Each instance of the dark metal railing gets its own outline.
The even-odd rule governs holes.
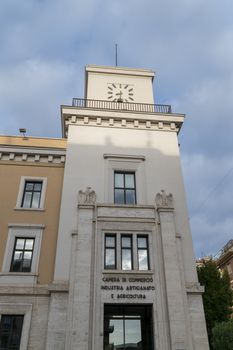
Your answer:
[[[100,109],[116,110],[121,111],[143,112],[148,113],[162,113],[167,114],[172,113],[171,106],[169,105],[155,104],[135,103],[123,102],[119,101],[117,102],[113,101],[99,100],[85,99],[77,98],[73,98],[72,106],[81,108]]]

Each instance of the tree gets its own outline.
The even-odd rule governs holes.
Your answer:
[[[205,287],[205,291],[203,295],[203,302],[205,314],[208,336],[211,349],[212,347],[212,341],[213,337],[212,332],[213,327],[218,323],[228,321],[230,317],[231,313],[231,309],[233,296],[232,291],[230,285],[230,280],[227,271],[221,274],[217,267],[215,262],[211,259],[203,262],[203,265],[197,268],[198,276],[200,284]]]
[[[231,320],[229,321],[220,323],[215,326],[212,331],[213,335],[213,349],[216,350],[232,350],[233,348],[233,320]]]

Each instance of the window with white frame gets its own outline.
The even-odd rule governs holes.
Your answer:
[[[44,205],[45,198],[45,194],[47,182],[47,178],[35,177],[30,177],[24,176],[22,177],[21,177],[19,189],[16,206],[16,210],[17,209],[38,210],[43,209]]]
[[[1,314],[0,327],[0,349],[3,350],[19,350],[20,348],[20,344],[22,331],[24,315],[15,315],[3,314],[2,316]]]
[[[149,261],[148,242],[148,236],[142,235],[138,235],[137,238],[137,253],[138,269],[141,270],[149,270]]]
[[[31,272],[32,259],[35,239],[34,237],[16,237],[13,251],[11,264],[10,271],[13,272]]]
[[[105,269],[116,269],[116,235],[114,234],[112,235],[108,234],[110,235],[105,235],[105,264],[104,262]]]
[[[37,274],[39,261],[40,250],[44,225],[28,224],[9,224],[8,237],[5,252],[3,263],[3,269],[2,271],[4,275],[0,278],[5,278],[7,282],[14,282],[17,277],[17,274],[21,274],[20,275],[23,280],[22,273],[26,278],[25,282],[30,282],[30,276],[33,276]]]
[[[118,234],[106,233],[104,240],[104,269],[118,270],[122,270],[127,271],[134,270],[145,271],[150,270],[149,251],[148,235],[142,234],[123,234],[125,233]]]
[[[121,269],[124,270],[132,270],[133,268],[133,250],[132,239],[132,235],[121,235]]]
[[[32,304],[18,303],[0,303],[0,349],[5,350],[28,350],[28,345],[29,333],[31,321],[32,308]]]
[[[146,203],[146,192],[145,159],[145,155],[110,154],[104,154],[103,156],[105,160],[105,176],[104,180],[105,186],[104,201],[117,204],[142,204]]]
[[[25,183],[22,201],[21,203],[21,207],[24,208],[40,208],[40,204],[42,189],[42,181],[35,181],[29,180],[31,181],[26,180]]]

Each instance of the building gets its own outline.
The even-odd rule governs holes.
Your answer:
[[[227,270],[230,278],[231,287],[233,290],[233,240],[229,240],[225,246],[221,249],[217,259],[216,260],[217,265],[220,270],[222,271]]]
[[[14,349],[59,350],[133,349],[148,350],[208,350],[208,344],[201,296],[203,291],[197,279],[180,163],[177,135],[184,120],[184,114],[172,113],[171,106],[155,105],[152,86],[154,73],[150,70],[93,66],[86,66],[85,99],[73,99],[72,106],[61,106],[63,140],[34,139],[10,138],[1,139],[1,156],[0,165],[4,167],[1,198],[11,197],[3,214],[2,232],[5,239],[1,242],[2,268],[0,287],[1,339],[7,332],[5,339],[10,342],[17,338],[18,346]],[[13,186],[11,186],[11,165],[15,168]],[[13,334],[13,323],[18,335]]]
[[[49,287],[53,281],[58,225],[65,159],[66,145],[66,140],[44,139],[25,137],[0,137],[1,148],[0,153],[0,232],[1,236],[0,245],[0,264],[1,268],[0,279],[0,312],[1,316],[0,339],[0,349],[19,349],[13,346],[19,343],[21,333],[21,344],[20,349],[45,349],[42,339],[46,339],[50,296],[50,291]]]

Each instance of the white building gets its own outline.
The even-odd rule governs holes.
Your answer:
[[[154,73],[148,70],[113,67],[86,66],[85,100],[74,99],[72,106],[61,106],[63,136],[67,136],[67,149],[57,248],[54,281],[55,285],[69,283],[69,294],[56,292],[52,296],[48,333],[47,349],[92,349],[195,350],[208,350],[208,344],[201,295],[203,290],[198,283],[189,226],[181,168],[177,135],[184,120],[184,115],[172,113],[169,106],[154,105],[152,85]],[[61,339],[66,339],[64,345]],[[66,336],[62,336],[62,329]]]
[[[183,184],[177,135],[184,120],[184,114],[172,113],[170,106],[154,105],[152,84],[155,73],[149,70],[114,67],[86,66],[85,99],[73,99],[72,106],[61,106],[63,139],[41,139],[29,137],[0,137],[0,194],[0,235],[0,349],[7,350],[173,350],[209,350],[202,301],[203,288],[198,284]]]

